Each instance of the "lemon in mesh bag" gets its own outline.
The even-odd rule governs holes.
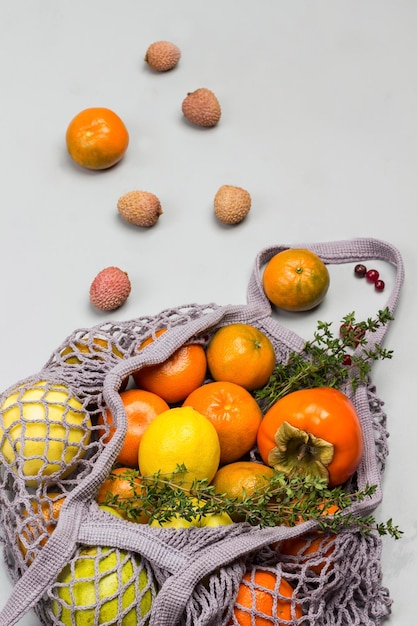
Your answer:
[[[73,471],[78,461],[84,456],[91,437],[91,421],[81,402],[74,396],[66,385],[53,383],[43,380],[38,380],[20,384],[5,398],[0,408],[0,452],[5,462],[9,466],[24,479],[27,486],[33,487],[51,477],[55,479],[63,478]]]

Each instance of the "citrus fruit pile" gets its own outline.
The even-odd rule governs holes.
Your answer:
[[[256,444],[258,430],[262,420],[262,412],[251,391],[267,382],[275,367],[275,353],[272,343],[262,331],[249,324],[237,323],[216,329],[207,343],[190,342],[180,347],[161,363],[145,366],[132,373],[129,388],[119,391],[127,419],[127,432],[122,446],[118,453],[112,475],[100,488],[97,498],[99,502],[113,505],[132,518],[129,502],[140,499],[145,487],[140,480],[158,475],[168,478],[173,485],[190,488],[196,480],[214,484],[219,467],[223,468],[222,486],[236,484],[236,478],[240,471],[238,462],[250,453]],[[97,420],[97,434],[103,444],[107,444],[113,436],[116,428],[111,411],[107,409]],[[201,502],[195,501],[197,511],[191,524],[203,526],[233,522],[228,515],[198,514]],[[178,511],[173,508],[171,517],[162,524],[178,527],[189,524],[190,520],[179,519]],[[138,351],[144,350],[167,331],[164,327],[139,345]],[[262,463],[248,462],[255,478],[249,472],[248,483],[240,489],[250,491],[249,480],[255,480]],[[136,521],[153,521],[152,511],[142,512]],[[265,467],[265,472],[274,473],[271,467]]]
[[[309,388],[288,393],[264,412],[255,393],[270,382],[277,367],[275,349],[270,339],[260,328],[248,323],[233,323],[214,328],[208,335],[192,338],[163,360],[134,370],[118,391],[126,416],[126,432],[111,471],[97,491],[96,502],[103,510],[132,522],[162,529],[204,528],[230,525],[253,520],[247,513],[248,501],[265,497],[277,475],[325,477],[329,487],[340,485],[352,476],[361,460],[363,448],[362,432],[355,408],[341,391],[328,387]],[[113,438],[119,426],[109,407],[104,407],[100,413],[90,416],[64,386],[35,381],[32,389],[14,392],[3,404],[3,418],[7,421],[8,434],[3,440],[3,454],[12,462],[15,456],[21,456],[20,470],[34,487],[48,477],[48,484],[72,471],[84,449],[77,446],[78,441],[94,441],[105,448]],[[135,623],[138,611],[148,612],[152,600],[145,590],[148,578],[141,565],[127,551],[118,553],[105,546],[81,549],[74,564],[61,572],[59,598],[53,608],[62,623],[69,625],[73,611],[87,617],[95,604],[100,604],[100,619],[113,619],[115,607],[109,598],[118,588],[112,570],[118,565],[122,582],[129,591],[132,602],[126,605],[126,625]],[[253,610],[287,619],[296,619],[303,614],[290,583],[276,572],[252,567],[241,582],[230,624],[249,624]],[[34,501],[28,511],[23,511],[19,537],[19,547],[27,563],[31,563],[56,527],[65,496],[51,489],[43,502]],[[276,549],[283,558],[299,560],[319,576],[324,567],[330,568],[335,534],[321,531],[276,544]],[[87,335],[62,349],[59,355],[68,366],[108,357],[120,361],[124,355],[103,337]],[[138,345],[136,354],[146,350],[155,342],[163,341],[166,328],[161,328]],[[327,518],[334,509],[323,501],[318,507]],[[100,573],[103,583],[94,588],[92,570]],[[197,488],[202,485],[209,487],[211,496]],[[272,606],[271,590],[280,598]],[[62,405],[64,401],[67,407],[64,421]],[[69,442],[62,439],[64,429]],[[302,515],[294,523],[303,522]]]
[[[276,364],[274,346],[263,331],[251,324],[235,323],[216,328],[202,343],[197,340],[184,344],[163,361],[133,371],[127,388],[119,391],[127,419],[127,432],[118,453],[112,479],[103,484],[98,495],[98,501],[116,506],[129,518],[152,523],[155,516],[148,499],[147,488],[150,479],[158,479],[195,497],[195,483],[204,482],[226,499],[238,501],[262,492],[278,471],[289,476],[306,475],[326,479],[330,486],[342,485],[355,471],[361,460],[363,449],[362,432],[356,410],[344,394],[333,388],[309,389],[288,394],[264,413],[254,393],[271,380]],[[114,435],[116,427],[111,411],[107,409],[99,418],[96,427],[101,443],[106,445]],[[142,351],[162,337],[166,329],[161,328],[139,346],[138,351]],[[183,503],[172,499],[172,526],[180,526],[179,513]],[[164,526],[169,525],[170,518],[164,505]],[[232,521],[245,520],[239,513],[231,514]],[[203,508],[200,516],[205,518],[208,511]],[[343,417],[343,429],[337,422]],[[143,500],[143,509],[137,506]]]

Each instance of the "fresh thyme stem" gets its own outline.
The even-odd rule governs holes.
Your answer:
[[[253,394],[264,412],[278,400],[289,393],[299,389],[326,386],[342,388],[348,383],[355,389],[359,382],[364,382],[369,375],[372,363],[377,360],[388,359],[392,358],[392,352],[377,345],[371,350],[366,348],[367,341],[366,332],[374,332],[389,321],[393,319],[388,308],[379,311],[376,319],[369,318],[365,321],[357,322],[353,312],[343,317],[338,336],[333,335],[331,323],[318,321],[313,340],[306,342],[301,352],[291,352],[285,363],[278,363],[268,383]],[[359,345],[363,346],[360,354],[355,354],[354,349]]]
[[[125,499],[109,493],[105,503],[111,506],[117,506],[130,519],[134,521],[144,513],[149,516],[149,520],[167,521],[175,514],[190,521],[197,517],[213,514],[228,513],[233,519],[261,527],[280,526],[293,526],[303,521],[316,520],[321,528],[334,532],[347,527],[354,527],[364,534],[368,534],[374,529],[380,534],[388,534],[397,539],[401,536],[401,532],[390,520],[386,523],[377,524],[372,516],[360,517],[350,514],[346,510],[352,503],[372,497],[375,492],[375,486],[368,486],[364,489],[349,493],[340,487],[328,489],[324,480],[305,477],[290,478],[277,471],[262,491],[245,495],[242,499],[229,497],[225,494],[216,493],[214,486],[203,480],[186,485],[173,480],[173,475],[166,476],[158,474],[143,478],[137,470],[127,470],[124,477],[128,480],[135,496]],[[178,475],[184,472],[184,466],[178,466],[177,471],[173,473]]]

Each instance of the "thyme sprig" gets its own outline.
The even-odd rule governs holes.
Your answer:
[[[384,348],[377,344],[372,348],[367,348],[367,333],[372,333],[393,319],[389,308],[378,311],[376,318],[369,318],[364,321],[356,321],[354,312],[348,314],[341,321],[340,327],[342,331],[336,337],[333,331],[331,322],[318,321],[313,340],[306,342],[301,352],[292,351],[286,362],[277,364],[267,384],[253,393],[255,397],[264,412],[278,400],[289,393],[300,389],[324,386],[343,388],[348,382],[355,391],[360,382],[366,382],[374,361],[392,358],[393,351]],[[355,353],[355,348],[360,345],[362,350]]]
[[[320,528],[336,532],[343,528],[355,528],[364,535],[373,531],[399,539],[402,533],[392,521],[377,523],[372,515],[361,517],[345,510],[355,502],[359,502],[374,495],[376,487],[371,485],[362,490],[357,490],[351,493],[339,487],[328,489],[325,480],[299,476],[292,478],[276,471],[268,484],[259,491],[252,494],[247,494],[241,499],[229,497],[225,494],[216,493],[214,486],[209,484],[206,480],[194,481],[190,484],[182,484],[178,477],[187,470],[182,464],[172,475],[165,475],[158,473],[147,477],[141,476],[137,470],[129,469],[122,477],[129,481],[133,496],[126,498],[109,492],[106,499],[106,504],[117,508],[129,519],[133,521],[144,515],[149,516],[149,522],[156,520],[162,523],[171,519],[174,514],[191,521],[197,517],[215,514],[227,513],[235,520],[260,527],[283,526],[291,527],[303,521],[316,520]]]

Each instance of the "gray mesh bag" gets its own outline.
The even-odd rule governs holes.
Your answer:
[[[317,521],[310,520],[293,527],[256,527],[243,522],[214,528],[157,528],[116,517],[97,506],[96,493],[110,472],[125,437],[127,422],[119,391],[127,376],[146,365],[162,362],[183,344],[191,341],[205,344],[216,329],[229,323],[242,322],[256,325],[272,340],[279,362],[285,362],[291,351],[301,352],[306,341],[275,320],[262,288],[262,268],[273,255],[287,247],[307,247],[329,265],[382,259],[396,268],[394,286],[384,306],[395,312],[403,279],[403,264],[399,252],[389,243],[375,239],[361,238],[344,241],[272,246],[261,251],[256,258],[244,305],[190,304],[167,310],[157,315],[120,322],[104,322],[94,327],[76,330],[62,342],[39,372],[5,390],[0,397],[0,527],[5,562],[14,588],[0,615],[0,626],[13,626],[32,608],[44,626],[73,625],[224,626],[242,624],[305,624],[311,626],[377,626],[390,615],[392,599],[382,583],[380,536],[373,532],[364,536],[353,527],[342,529],[332,541],[332,548],[316,555],[322,566],[314,569],[301,553],[297,558],[283,556],[275,547],[284,540],[317,531]],[[365,444],[363,458],[354,478],[359,488],[376,484],[374,497],[353,503],[348,511],[361,516],[372,513],[381,501],[388,433],[383,405],[370,379],[349,393],[361,420]],[[233,611],[238,590],[245,586],[250,594],[262,591],[262,581],[272,576],[275,583],[266,590],[274,617],[264,614],[261,607],[242,607],[238,622]],[[110,407],[116,424],[116,433],[106,445],[98,435],[97,420]],[[388,323],[369,335],[367,349],[383,343]],[[138,346],[162,327],[168,331],[140,352]],[[290,597],[283,590],[284,580],[295,590]],[[38,408],[28,417],[26,402]],[[288,612],[280,614],[283,602]],[[82,617],[76,607],[83,607]]]

